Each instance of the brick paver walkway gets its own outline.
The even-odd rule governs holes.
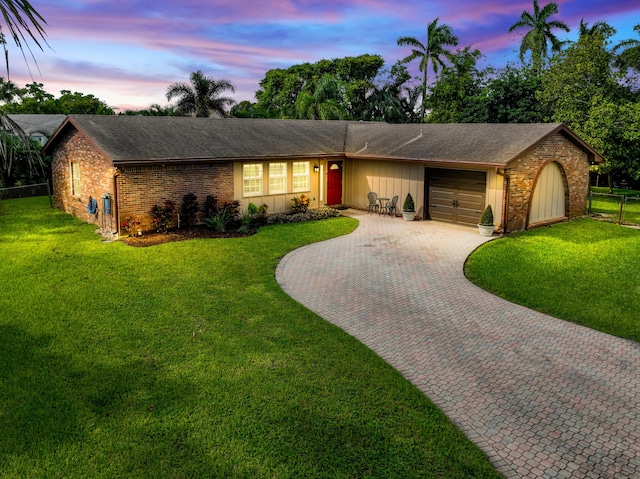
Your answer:
[[[360,227],[351,235],[307,246],[285,256],[275,272],[279,283],[290,296],[372,348],[438,405],[465,434],[485,451],[494,465],[508,478],[640,478],[640,345],[562,321],[501,300],[465,280],[462,265],[471,251],[486,240],[472,228],[433,222],[410,222],[350,210],[346,213],[360,220]]]

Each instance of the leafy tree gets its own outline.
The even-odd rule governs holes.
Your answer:
[[[87,95],[77,92],[72,92],[69,90],[61,90],[59,99],[45,91],[42,83],[33,82],[18,90],[19,101],[8,103],[2,107],[4,113],[27,114],[102,114],[113,115],[114,111],[108,105],[91,94]]]
[[[346,119],[347,113],[344,104],[344,87],[338,77],[334,75],[324,75],[317,83],[313,92],[304,91],[299,94],[296,103],[296,109],[297,117],[302,119],[321,120],[339,120]]]
[[[640,40],[636,39],[627,39],[617,44],[613,50],[616,53],[620,52],[615,62],[615,66],[623,70],[633,69],[638,72],[640,72]],[[633,29],[636,33],[640,35],[640,24],[636,24]]]
[[[20,95],[20,90],[16,84],[9,80],[5,81],[4,77],[0,77],[0,102],[9,103],[13,101],[13,100]]]
[[[419,122],[417,105],[421,97],[421,90],[419,86],[414,88],[406,84],[411,78],[406,66],[398,62],[388,71],[379,76],[378,80],[367,98],[367,106],[361,119],[368,121],[383,121],[391,123]]]
[[[155,103],[151,105],[150,104],[149,108],[141,110],[126,110],[121,114],[129,116],[181,116],[180,112],[173,106],[170,105],[165,107]]]
[[[199,117],[209,117],[213,111],[223,116],[226,114],[225,107],[232,105],[235,100],[220,95],[227,90],[235,93],[235,88],[227,79],[216,80],[211,77],[207,77],[199,70],[190,74],[190,84],[184,83],[175,83],[169,86],[166,93],[166,97],[168,101],[177,98],[177,109],[185,115],[189,115]]]
[[[477,67],[477,61],[483,56],[478,49],[473,50],[468,46],[450,56],[451,66],[445,66],[440,77],[432,86],[432,93],[427,99],[427,104],[431,111],[425,120],[430,123],[452,123],[464,121],[467,111],[471,108],[471,104],[479,95],[481,90],[482,74]]]
[[[552,2],[546,5],[541,9],[538,4],[538,0],[533,0],[533,13],[524,10],[519,20],[509,28],[509,32],[522,28],[529,28],[529,31],[523,36],[520,47],[520,58],[522,62],[527,52],[531,51],[532,63],[535,71],[541,71],[543,59],[548,57],[548,44],[550,44],[552,52],[559,52],[564,44],[552,32],[553,29],[560,29],[566,32],[570,31],[569,27],[563,22],[556,20],[548,20],[551,16],[558,13],[558,5]]]
[[[260,109],[255,103],[245,100],[237,104],[232,107],[230,111],[230,116],[238,118],[267,118],[268,114]]]
[[[467,110],[461,121],[468,122],[507,123],[539,123],[544,121],[547,114],[536,96],[541,84],[540,76],[530,68],[516,68],[512,65],[508,65],[494,76],[490,71],[486,72],[486,79],[480,94]]]
[[[635,178],[640,177],[638,166],[637,132],[640,122],[638,115],[638,105],[633,102],[633,95],[630,88],[622,83],[625,79],[622,72],[612,69],[614,55],[608,48],[608,41],[603,34],[597,33],[585,35],[551,60],[549,69],[544,73],[538,98],[551,114],[550,119],[557,122],[563,122],[603,154],[605,161],[602,171],[608,174],[611,182],[611,175],[618,171],[623,171]]]
[[[444,67],[443,57],[447,58],[451,55],[449,51],[444,48],[447,46],[456,46],[458,43],[458,39],[453,33],[451,27],[445,24],[438,25],[439,18],[437,18],[429,24],[427,28],[426,40],[424,44],[414,37],[402,37],[397,40],[398,46],[408,46],[412,47],[412,52],[401,61],[401,63],[408,63],[419,58],[420,63],[419,70],[423,73],[422,90],[423,98],[422,102],[421,117],[424,118],[426,109],[427,95],[427,74],[429,63],[436,76],[440,67]]]
[[[267,72],[264,79],[260,81],[260,88],[256,93],[257,103],[253,109],[272,118],[294,118],[299,116],[298,99],[302,93],[313,96],[319,81],[327,75],[333,76],[339,80],[343,89],[342,105],[349,118],[357,119],[361,118],[367,106],[367,97],[374,85],[374,81],[385,61],[378,55],[361,55],[357,57],[348,57],[331,60],[321,60],[315,63],[306,63],[292,66],[286,69],[275,69]]]

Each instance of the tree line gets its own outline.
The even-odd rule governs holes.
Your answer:
[[[623,174],[640,181],[640,100],[639,95],[640,39],[631,39],[612,44],[616,29],[602,20],[589,25],[581,20],[577,41],[561,40],[555,32],[570,32],[568,25],[554,18],[558,13],[558,4],[551,2],[543,6],[533,0],[532,11],[525,10],[508,31],[523,33],[519,47],[520,64],[512,63],[503,68],[479,67],[483,54],[470,46],[458,47],[459,40],[452,28],[436,19],[427,24],[424,38],[405,36],[397,39],[398,47],[410,47],[410,53],[389,68],[380,55],[370,54],[294,65],[288,68],[268,70],[259,84],[255,102],[243,101],[237,104],[224,93],[236,91],[230,80],[208,77],[202,71],[192,72],[188,82],[168,85],[165,98],[176,103],[165,107],[155,104],[144,110],[121,112],[130,115],[173,115],[325,120],[385,121],[392,123],[424,122],[431,123],[464,122],[518,123],[533,122],[563,122],[600,152],[606,161],[599,171],[608,175]],[[33,83],[21,90],[2,78],[0,82],[0,96],[4,113],[77,113],[114,114],[113,109],[91,95],[62,91],[58,99],[43,91],[43,84]],[[418,63],[419,79],[410,75],[408,65]],[[640,23],[633,31],[640,35]]]

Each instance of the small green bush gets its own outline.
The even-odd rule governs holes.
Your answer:
[[[299,213],[289,214],[279,213],[268,216],[266,219],[266,224],[276,224],[293,223],[325,219],[340,216],[339,211],[335,209],[326,207],[322,207],[320,208],[308,210],[304,213]]]
[[[493,212],[492,211],[491,205],[487,205],[480,218],[480,220],[479,224],[483,226],[493,226],[494,224]]]
[[[403,211],[408,212],[415,212],[415,206],[414,201],[410,193],[408,193],[403,205]]]

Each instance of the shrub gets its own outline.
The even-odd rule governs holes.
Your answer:
[[[235,218],[233,214],[224,208],[220,208],[215,214],[204,219],[205,224],[216,231],[221,232],[225,232],[230,225],[231,225]]]
[[[410,193],[408,193],[403,205],[403,211],[406,212],[415,212],[415,205],[412,197]]]
[[[194,226],[198,221],[198,214],[200,207],[198,200],[196,195],[192,193],[187,193],[183,198],[180,215],[181,215],[181,219],[185,226],[185,227]]]
[[[204,205],[203,210],[203,217],[208,218],[214,215],[218,212],[217,198],[212,195],[207,195]]]
[[[120,229],[129,233],[129,235],[136,235],[140,222],[138,218],[130,216],[124,221],[120,225]]]
[[[294,212],[299,213],[305,213],[310,205],[311,199],[304,194],[302,194],[298,197],[292,198]]]
[[[326,207],[309,210],[304,213],[285,214],[281,213],[267,216],[266,221],[267,224],[275,224],[292,223],[309,221],[325,219],[340,216],[339,211],[335,209]]]
[[[158,205],[154,205],[151,210],[151,214],[153,218],[153,227],[159,232],[165,232],[174,225],[174,215],[176,207],[175,203],[167,198],[162,207]]]
[[[480,220],[479,224],[483,226],[493,226],[494,224],[493,212],[492,211],[491,205],[487,205],[480,218]]]

